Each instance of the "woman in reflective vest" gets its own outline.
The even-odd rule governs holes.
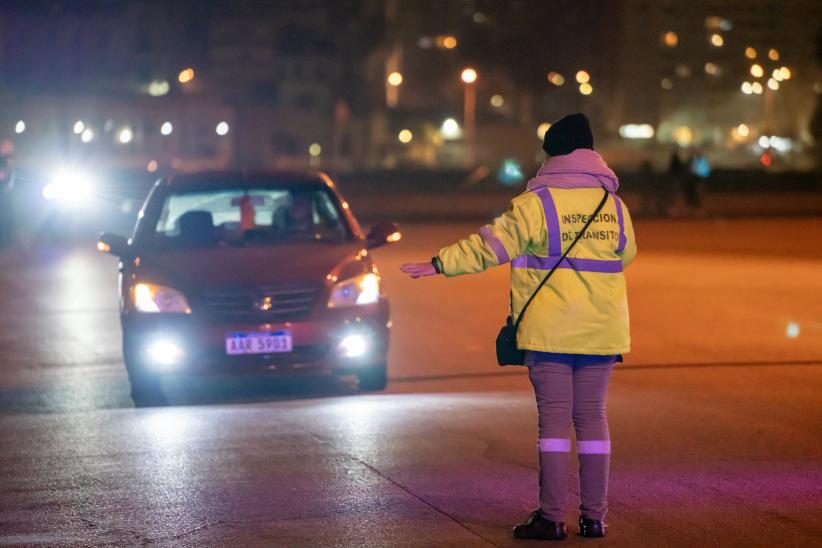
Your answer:
[[[511,313],[514,320],[545,274],[553,267],[584,226],[607,190],[611,195],[571,252],[536,296],[518,330],[517,343],[526,353],[526,362],[537,401],[539,420],[540,507],[513,530],[516,538],[555,539],[566,538],[565,506],[571,445],[569,426],[574,423],[580,467],[580,533],[588,537],[604,536],[610,456],[610,439],[605,409],[606,394],[612,368],[630,348],[629,320],[624,269],[633,259],[637,250],[629,211],[617,196],[618,178],[593,149],[593,136],[587,118],[578,112],[559,120],[546,131],[543,147],[549,156],[523,194],[514,199],[509,210],[476,234],[440,250],[431,262],[402,264],[401,270],[414,278],[442,274],[448,277],[478,272],[510,262],[511,268]]]

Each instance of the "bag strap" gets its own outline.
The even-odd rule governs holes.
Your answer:
[[[514,334],[516,335],[518,328],[527,309],[536,296],[540,289],[544,286],[555,271],[564,260],[589,227],[593,220],[603,208],[609,196],[609,193],[606,189],[603,196],[596,209],[586,222],[583,228],[576,236],[572,243],[565,251],[557,262],[545,276],[537,287],[533,292],[523,307],[514,325]]]

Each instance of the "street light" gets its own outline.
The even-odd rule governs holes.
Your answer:
[[[403,74],[395,69],[399,68],[399,61],[397,57],[393,56],[386,63],[386,70],[385,85],[386,103],[389,108],[396,108],[399,102],[399,94],[400,86],[404,80]]]
[[[475,84],[479,75],[476,70],[467,66],[461,73],[461,79],[464,84],[464,116],[463,123],[465,131],[466,143],[466,162],[469,167],[474,165],[475,161],[475,137],[476,115],[476,88]]]
[[[195,72],[194,69],[189,67],[184,69],[179,73],[178,77],[178,81],[184,84],[189,82],[193,80],[195,76]]]
[[[461,74],[461,78],[464,83],[469,84],[474,83],[477,79],[478,75],[475,69],[471,68],[465,68]]]
[[[547,122],[543,122],[538,125],[537,130],[537,138],[541,141],[543,141],[545,135],[550,128],[551,124]]]
[[[441,123],[440,131],[443,139],[448,140],[452,140],[459,139],[462,135],[462,131],[457,121],[453,118],[448,118]]]
[[[559,73],[552,71],[548,73],[547,79],[550,83],[556,86],[561,86],[565,83],[565,79],[563,75]]]
[[[131,142],[133,138],[133,134],[132,130],[128,127],[123,127],[118,134],[118,139],[119,143],[123,144],[127,144]]]
[[[438,48],[445,49],[452,49],[456,48],[458,44],[458,40],[454,36],[448,35],[441,35],[437,36],[435,42]]]

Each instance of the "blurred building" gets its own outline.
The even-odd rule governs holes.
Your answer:
[[[636,144],[639,148],[652,149],[658,145],[704,148],[723,165],[748,165],[771,147],[760,147],[757,142],[763,136],[780,138],[779,150],[770,151],[785,161],[801,165],[811,144],[808,128],[810,117],[820,92],[820,73],[814,57],[814,44],[821,29],[822,4],[813,0],[728,2],[715,0],[672,1],[625,0],[622,8],[617,62],[618,74],[613,92],[616,100],[607,114],[612,135],[623,124],[648,124],[655,128],[654,140]]]
[[[444,168],[485,166],[489,172],[529,172],[543,157],[539,142],[550,121],[575,110],[589,114],[601,149],[616,166],[664,165],[673,147],[704,149],[715,165],[751,166],[767,154],[776,167],[806,167],[810,143],[808,121],[822,88],[813,50],[822,15],[822,3],[812,0],[730,2],[715,0],[603,0],[595,3],[566,0],[442,0],[435,5],[423,0],[285,0],[269,3],[246,0],[160,4],[146,0],[7,0],[0,4],[0,136],[14,139],[19,163],[40,164],[71,158],[153,171],[210,169],[230,166],[309,167],[349,170],[407,167]],[[461,78],[464,69],[474,70],[472,82]]]
[[[140,1],[84,2],[54,1],[10,2],[0,5],[0,132],[15,140],[21,165],[63,161],[67,157],[154,171],[211,169],[236,165],[251,167],[303,167],[325,165],[350,166],[365,147],[356,122],[365,118],[363,105],[350,93],[362,67],[360,47],[368,47],[369,39],[345,40],[370,20],[361,2],[305,0],[267,4],[251,1],[211,2],[196,7]]]
[[[822,19],[822,4],[813,0],[732,2],[713,0],[606,0],[594,3],[557,0],[550,2],[452,2],[430,11],[424,2],[385,1],[387,25],[386,41],[369,71],[371,89],[385,88],[384,110],[376,112],[378,156],[387,163],[422,162],[437,165],[465,160],[466,140],[438,143],[436,129],[447,116],[462,123],[463,85],[457,76],[466,65],[476,69],[477,156],[493,166],[513,155],[524,165],[540,157],[538,137],[549,122],[569,112],[584,111],[591,117],[599,146],[616,165],[634,169],[646,164],[664,167],[673,148],[688,156],[695,148],[704,151],[714,164],[736,167],[758,165],[765,153],[776,167],[810,167],[812,140],[807,128],[822,87],[814,50]],[[410,143],[399,143],[399,132],[409,128],[416,138]],[[395,70],[403,76],[400,84],[392,87],[387,80]]]

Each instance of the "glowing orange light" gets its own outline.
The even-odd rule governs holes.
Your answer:
[[[193,80],[195,76],[195,72],[194,69],[189,67],[189,68],[184,69],[179,73],[178,77],[178,81],[185,84]]]
[[[552,71],[548,73],[547,78],[550,83],[556,86],[562,86],[565,82],[564,76],[559,73]]]
[[[110,246],[102,241],[98,241],[96,245],[97,249],[102,252],[109,252],[110,250]]]
[[[458,44],[458,40],[454,36],[450,35],[440,35],[435,38],[435,42],[438,48],[443,49],[452,49],[456,48]]]
[[[470,67],[464,69],[461,74],[462,81],[468,84],[474,83],[477,79],[478,75],[476,70]]]
[[[389,235],[386,239],[387,242],[393,243],[401,240],[402,236],[401,232],[397,231],[395,231],[395,232]]]
[[[772,164],[772,159],[771,155],[767,153],[763,153],[760,157],[760,162],[764,167],[768,167]]]

